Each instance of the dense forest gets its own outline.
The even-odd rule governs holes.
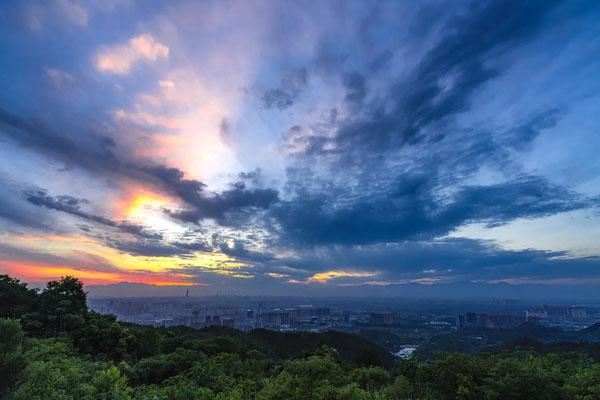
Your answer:
[[[388,352],[361,337],[333,332],[318,334],[287,334],[262,330],[246,332],[220,328],[197,330],[186,328],[156,328],[116,322],[114,317],[89,311],[83,284],[71,276],[50,283],[40,292],[4,274],[0,279],[0,398],[11,400],[119,400],[134,399],[157,400],[244,399],[421,399],[552,400],[557,399],[600,400],[600,364],[589,355],[569,348],[552,347],[550,352],[532,343],[528,346],[504,346],[496,351],[471,355],[439,353],[428,359],[395,360]]]

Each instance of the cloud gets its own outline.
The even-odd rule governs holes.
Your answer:
[[[289,278],[291,276],[288,274],[284,274],[272,272],[268,273],[266,275],[272,278],[279,279],[285,278]]]
[[[165,60],[168,58],[170,50],[167,46],[158,42],[149,34],[145,34],[130,39],[127,43],[103,48],[95,55],[95,66],[98,71],[105,73],[110,73],[120,75],[124,75],[129,73],[133,65],[139,61],[156,61],[161,59]]]
[[[63,24],[67,21],[79,27],[85,27],[88,25],[89,17],[88,9],[82,5],[80,1],[76,0],[56,0],[52,1],[30,1],[17,4],[22,9],[24,21],[26,25],[30,30],[35,32],[40,31],[49,23],[58,21]]]
[[[88,11],[82,6],[75,1],[67,0],[58,0],[59,5],[70,21],[79,26],[83,27],[88,24]]]
[[[275,258],[273,254],[265,252],[249,250],[242,239],[235,239],[233,242],[233,246],[229,243],[225,241],[220,241],[219,235],[215,235],[212,240],[222,253],[232,257],[234,257],[245,262],[257,263],[261,263],[273,261]]]
[[[151,240],[145,239],[134,241],[127,241],[108,238],[107,241],[108,245],[122,252],[137,256],[158,257],[169,257],[173,256],[186,257],[196,252],[207,252],[212,250],[212,247],[205,241],[200,238],[196,238],[195,242],[173,242],[167,243],[156,240]]]
[[[340,56],[343,47],[320,47],[318,60],[327,58],[329,68],[323,73],[341,78],[348,110],[333,120],[314,125],[307,134],[295,132],[295,164],[287,170],[286,197],[272,206],[269,212],[282,242],[291,247],[348,246],[405,241],[433,240],[445,236],[467,222],[482,222],[490,226],[503,224],[518,218],[540,218],[559,213],[599,206],[597,200],[580,195],[575,191],[552,182],[542,176],[524,172],[517,154],[525,150],[544,131],[554,128],[564,111],[556,107],[533,112],[509,128],[494,126],[460,126],[457,119],[471,108],[471,99],[485,84],[500,76],[516,50],[542,32],[549,14],[557,2],[526,4],[515,7],[500,0],[470,5],[455,16],[445,19],[429,47],[410,69],[396,75],[382,77],[383,83],[375,92],[366,84],[371,73],[377,81],[377,73],[363,69],[348,73],[354,61],[349,57],[325,57],[324,53]],[[480,175],[485,169],[498,174],[491,182]]]
[[[175,87],[175,83],[173,81],[167,80],[160,80],[158,85],[164,88],[173,88]]]
[[[285,271],[295,283],[318,282],[324,284],[352,286],[379,286],[445,283],[461,284],[482,283],[497,284],[499,280],[530,281],[539,284],[554,284],[556,279],[567,278],[573,281],[582,282],[586,279],[594,280],[600,278],[600,257],[574,257],[566,252],[534,250],[511,250],[503,249],[493,242],[460,238],[444,238],[435,240],[382,243],[359,246],[322,246],[309,249],[299,249],[291,255],[267,258],[261,261],[254,257],[247,259],[240,255],[238,261],[254,265],[255,269],[263,268],[270,272]],[[332,265],[344,265],[344,268],[331,268]]]
[[[90,202],[86,200],[64,195],[55,197],[49,196],[45,190],[25,190],[24,195],[26,200],[33,205],[40,206],[59,211],[76,216],[85,220],[109,227],[117,229],[122,232],[148,239],[159,239],[162,237],[159,233],[149,232],[142,227],[138,225],[127,222],[117,222],[104,217],[92,214],[82,210],[81,206]]]
[[[489,241],[449,239],[470,223],[494,238],[493,227],[519,220],[546,227],[547,216],[586,209],[592,222],[598,203],[593,160],[583,157],[569,168],[590,170],[586,187],[565,177],[559,156],[590,145],[590,115],[577,113],[579,94],[594,111],[596,86],[588,44],[595,33],[594,13],[584,13],[582,7],[552,1],[513,4],[505,1],[441,3],[363,3],[351,8],[316,4],[284,8],[262,6],[226,16],[207,4],[138,8],[133,2],[125,12],[106,16],[152,33],[92,47],[93,66],[102,74],[127,75],[144,64],[168,62],[169,71],[120,80],[117,93],[111,80],[97,79],[77,69],[90,63],[90,42],[76,37],[72,25],[89,25],[85,37],[117,37],[94,22],[100,8],[74,0],[60,0],[49,5],[33,2],[17,6],[22,11],[31,8],[29,28],[44,29],[59,11],[67,26],[37,34],[9,24],[0,28],[9,37],[22,32],[23,46],[5,48],[15,63],[0,68],[8,77],[4,98],[17,113],[0,108],[0,139],[10,143],[2,164],[16,179],[29,182],[0,195],[1,228],[50,232],[79,228],[121,257],[171,257],[178,264],[211,256],[224,257],[214,272],[203,266],[196,276],[219,285],[238,281],[233,275],[246,276],[246,287],[265,293],[292,281],[303,294],[343,285],[345,294],[418,289],[428,284],[449,285],[563,282],[577,283],[598,278],[598,260],[563,252],[534,249],[510,252]],[[134,220],[160,229],[160,236],[115,214],[114,196],[150,193],[169,200],[137,213]],[[261,166],[267,171],[263,180],[238,171]],[[56,44],[70,43],[72,59],[62,60]],[[78,89],[58,98],[43,80],[60,89]],[[513,247],[524,248],[523,232],[516,228]],[[552,159],[552,170],[541,168],[535,158]],[[30,162],[28,150],[36,153],[36,166],[19,171]],[[85,194],[77,197],[55,195],[73,192],[73,184]],[[20,60],[40,60],[31,69]],[[548,148],[559,136],[565,145]],[[48,51],[37,52],[40,39]],[[557,248],[549,239],[541,244]]]
[[[367,93],[365,80],[364,76],[356,72],[346,74],[343,78],[343,84],[346,90],[345,100],[349,103],[353,105],[361,105]]]
[[[441,32],[439,41],[424,56],[411,73],[401,75],[401,79],[389,82],[381,98],[364,108],[365,112],[351,115],[338,129],[333,137],[321,137],[320,152],[327,153],[332,146],[340,152],[350,152],[360,148],[362,152],[389,152],[409,144],[413,144],[426,138],[437,140],[444,125],[449,119],[469,109],[471,96],[486,83],[500,75],[502,67],[502,56],[534,37],[543,26],[544,18],[557,3],[557,1],[521,3],[516,6],[508,2],[492,0],[488,2],[472,4],[462,15],[450,20]],[[348,90],[349,99],[362,100],[365,96],[364,80],[357,74],[345,75],[344,84]],[[338,73],[339,67],[330,73]],[[504,23],[494,23],[500,20]]]
[[[23,228],[42,230],[49,232],[57,228],[52,219],[45,218],[40,212],[36,212],[35,207],[29,207],[22,200],[22,196],[15,194],[19,192],[19,188],[16,188],[0,176],[0,183],[4,189],[0,193],[0,222],[2,220],[3,228],[7,230],[10,226],[14,226],[18,229]]]
[[[282,227],[283,240],[310,245],[339,244],[353,245],[404,240],[418,240],[431,239],[445,235],[463,224],[471,222],[484,222],[492,225],[505,223],[517,218],[536,218],[568,211],[596,206],[598,202],[593,199],[586,199],[564,188],[550,183],[540,177],[526,176],[503,183],[481,186],[464,186],[456,188],[454,194],[445,196],[438,189],[436,180],[424,175],[401,175],[388,187],[380,193],[370,193],[367,188],[358,190],[366,195],[356,197],[353,192],[347,193],[342,189],[333,191],[329,194],[324,192],[316,193],[298,192],[293,199],[277,203],[272,210],[272,214]]]
[[[44,21],[46,16],[46,12],[45,8],[38,4],[30,3],[24,3],[23,18],[26,25],[30,30],[35,32],[39,31],[43,29]]]
[[[226,222],[225,218],[227,213],[249,209],[267,209],[271,204],[277,200],[278,193],[275,189],[252,188],[248,189],[240,187],[235,187],[213,195],[208,196],[202,194],[200,188],[195,188],[194,182],[186,182],[182,180],[178,183],[173,182],[170,186],[174,189],[174,194],[184,200],[189,207],[187,210],[166,210],[169,216],[175,219],[185,222],[197,223],[204,219],[212,219],[222,222]]]
[[[4,272],[17,276],[23,277],[31,282],[43,282],[61,276],[74,275],[91,284],[98,283],[137,282],[151,284],[192,285],[190,281],[191,276],[181,272],[155,272],[141,269],[133,270],[119,268],[101,256],[77,250],[71,250],[58,255],[46,251],[20,247],[6,244],[0,244],[0,268]]]
[[[69,138],[57,135],[42,125],[24,119],[0,108],[0,124],[5,126],[0,132],[22,146],[32,148],[45,155],[59,160],[69,165],[74,165],[92,172],[96,175],[131,180],[149,185],[181,200],[187,205],[187,210],[169,210],[169,215],[182,221],[193,222],[203,219],[223,220],[227,213],[252,208],[268,208],[278,197],[278,191],[268,188],[247,187],[241,180],[230,188],[219,193],[207,193],[205,184],[198,180],[185,178],[182,170],[162,165],[121,159],[113,151],[114,146],[107,147],[103,145],[99,150],[81,146]]]
[[[500,248],[492,242],[463,239],[443,239],[433,241],[396,243],[346,247],[340,246],[303,250],[288,256],[280,256],[268,262],[256,263],[241,261],[232,261],[232,266],[244,262],[245,267],[234,267],[227,270],[192,267],[174,271],[194,275],[202,282],[212,284],[216,292],[226,284],[229,293],[250,294],[263,293],[289,295],[289,290],[293,290],[295,295],[336,296],[374,296],[481,297],[501,295],[507,297],[536,297],[553,295],[566,298],[591,297],[598,296],[594,284],[600,277],[599,272],[600,260],[596,258],[565,258],[566,253],[534,250],[511,251]],[[377,277],[343,277],[344,272],[373,274]],[[316,275],[325,277],[327,281],[307,283],[308,279]],[[564,279],[565,285],[561,285],[561,290],[548,289],[558,284],[558,279]],[[234,274],[245,276],[249,273],[254,275],[253,279],[237,279]],[[271,277],[270,273],[291,276],[283,278]],[[502,280],[518,283],[518,286],[499,282]],[[344,268],[331,268],[332,265],[344,265]],[[423,269],[437,269],[425,273]],[[289,287],[285,283],[294,285],[293,289]],[[332,270],[339,273],[329,274]]]
[[[177,189],[175,194],[186,201],[192,208],[184,211],[168,211],[169,215],[174,218],[183,221],[195,223],[203,219],[209,218],[224,222],[227,213],[247,209],[267,209],[278,200],[278,191],[271,188],[265,188],[255,187],[247,188],[244,182],[241,181],[236,183],[229,189],[224,190],[212,196],[202,196],[200,190],[192,184],[182,182],[181,184],[171,185]]]
[[[280,112],[292,106],[295,102],[303,89],[307,86],[308,80],[308,73],[305,67],[300,69],[292,70],[285,75],[279,87],[268,89],[263,92],[262,99],[263,104],[266,109],[277,108]]]
[[[79,251],[70,252],[67,256],[61,256],[41,251],[4,244],[0,244],[0,259],[3,261],[8,261],[20,263],[25,263],[42,264],[48,266],[53,266],[62,267],[69,266],[76,269],[91,270],[102,272],[123,272],[103,257],[85,252]]]
[[[306,283],[327,283],[332,280],[340,278],[371,278],[376,276],[379,274],[376,272],[359,271],[339,270],[332,270],[330,271],[320,272],[313,275],[309,277],[306,281]]]
[[[265,108],[269,109],[270,108],[275,107],[281,111],[293,105],[294,103],[295,95],[291,93],[279,88],[269,89],[265,91],[262,98],[263,102]]]
[[[57,89],[62,90],[68,85],[74,82],[74,78],[69,74],[61,70],[47,67],[43,67],[48,77],[52,82]]]
[[[82,209],[83,205],[90,204],[87,200],[77,198],[70,196],[60,196],[52,197],[44,190],[25,190],[24,195],[26,200],[34,205],[66,213],[108,228],[112,228],[121,233],[132,235],[136,240],[118,238],[113,235],[106,235],[103,240],[107,245],[118,250],[132,255],[154,257],[164,257],[177,256],[184,257],[199,251],[206,252],[213,250],[207,241],[195,233],[193,241],[164,241],[161,233],[150,231],[145,227],[126,221],[114,221],[105,217],[86,212]]]

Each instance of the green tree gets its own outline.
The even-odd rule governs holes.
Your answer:
[[[115,361],[130,360],[130,344],[134,339],[127,328],[117,322],[115,317],[111,315],[103,315],[93,312],[88,312],[83,325],[79,328],[73,337],[73,341],[77,349],[82,352],[103,359],[110,359]]]
[[[85,317],[87,316],[87,295],[83,288],[83,283],[76,278],[67,276],[57,281],[52,281],[48,282],[47,286],[39,296],[39,304],[38,311],[32,314],[26,326],[34,333],[40,336],[48,337],[61,335],[67,333],[72,333],[84,326]]]
[[[86,376],[80,362],[76,359],[60,357],[47,361],[36,361],[27,366],[16,390],[10,399],[15,400],[75,400],[83,399],[86,393],[85,388]]]
[[[322,348],[315,354],[302,359],[289,360],[284,363],[282,371],[274,377],[266,380],[264,386],[257,394],[256,398],[262,400],[307,399],[334,399],[337,392],[336,388],[348,382],[346,374],[340,365],[335,350],[328,348]]]
[[[364,361],[360,349],[370,349],[374,355],[382,356],[376,346],[363,343],[355,344],[349,335],[313,334],[309,335],[262,332],[258,336],[233,330],[216,329],[198,330],[182,327],[160,329],[120,323],[113,317],[86,311],[86,295],[80,281],[69,277],[50,283],[39,295],[17,280],[3,276],[0,282],[4,294],[15,292],[18,298],[10,304],[20,310],[14,313],[22,316],[22,321],[0,319],[0,398],[10,400],[287,400],[505,400],[600,400],[600,363],[593,359],[598,353],[567,353],[580,346],[553,347],[558,353],[539,354],[540,350],[531,349],[493,353],[440,355],[425,361],[418,359],[396,362],[392,372]],[[318,345],[331,342],[333,337],[351,344],[334,348]],[[386,361],[382,366],[391,367]]]
[[[0,319],[0,398],[6,395],[16,382],[20,374],[25,367],[25,360],[22,349],[24,335],[18,320]]]
[[[85,387],[86,394],[85,395],[84,400],[127,400],[131,399],[130,393],[133,391],[127,384],[127,379],[122,376],[118,368],[114,367],[107,368],[109,369],[98,371],[93,378],[90,384]]]
[[[336,399],[341,400],[368,400],[373,398],[369,393],[369,392],[359,387],[359,385],[355,383],[350,384],[345,386],[339,389],[337,394]]]
[[[34,289],[28,288],[26,283],[23,283],[18,280],[7,275],[0,275],[0,318],[20,318],[25,314],[34,311],[36,307],[37,293]]]
[[[363,389],[368,390],[372,390],[379,389],[386,385],[390,382],[390,375],[387,371],[382,368],[378,367],[364,367],[353,370],[350,374],[351,381],[355,382]]]

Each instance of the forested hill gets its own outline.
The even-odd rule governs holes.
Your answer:
[[[280,360],[313,353],[324,346],[334,349],[341,360],[361,365],[368,365],[379,366],[389,370],[394,366],[395,358],[391,353],[379,346],[359,336],[335,331],[320,333],[298,332],[299,333],[280,332],[263,329],[256,329],[249,332],[243,332],[232,328],[213,326],[201,329],[196,329],[182,326],[167,328],[153,328],[131,324],[118,324],[122,326],[127,326],[129,330],[140,332],[144,330],[151,330],[167,336],[174,336],[187,341],[202,340],[221,340],[225,338],[236,345],[253,349],[261,352],[273,359]]]
[[[530,322],[526,322],[519,326],[509,329],[491,329],[479,328],[465,329],[434,336],[426,343],[418,349],[417,355],[423,358],[429,358],[440,352],[457,352],[469,354],[485,351],[496,351],[509,349],[534,350],[538,352],[576,351],[583,352],[600,362],[600,325],[596,324],[581,330],[569,331],[538,325]]]
[[[119,323],[113,317],[88,311],[84,287],[77,279],[67,278],[49,283],[41,293],[7,276],[0,276],[0,399],[12,400],[110,400],[295,399],[437,399],[600,400],[600,365],[584,354],[573,352],[541,355],[513,348],[496,354],[461,355],[449,353],[427,361],[394,361],[385,350],[357,336],[332,332],[320,334],[289,334],[260,330],[245,333],[231,329],[213,328],[198,330],[182,327],[166,329]]]

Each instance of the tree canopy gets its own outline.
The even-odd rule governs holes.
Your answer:
[[[259,331],[247,333],[224,329],[157,328],[117,322],[114,317],[88,311],[83,286],[77,279],[68,277],[50,283],[39,293],[17,280],[3,275],[0,279],[0,299],[16,293],[9,306],[2,305],[0,318],[0,398],[11,400],[172,400],[234,399],[285,400],[291,399],[372,400],[430,399],[435,400],[537,400],[600,400],[600,364],[584,354],[569,351],[543,354],[514,347],[499,349],[497,353],[463,354],[440,354],[429,360],[399,360],[390,363],[380,352],[381,348],[359,337],[333,333],[304,335]]]

